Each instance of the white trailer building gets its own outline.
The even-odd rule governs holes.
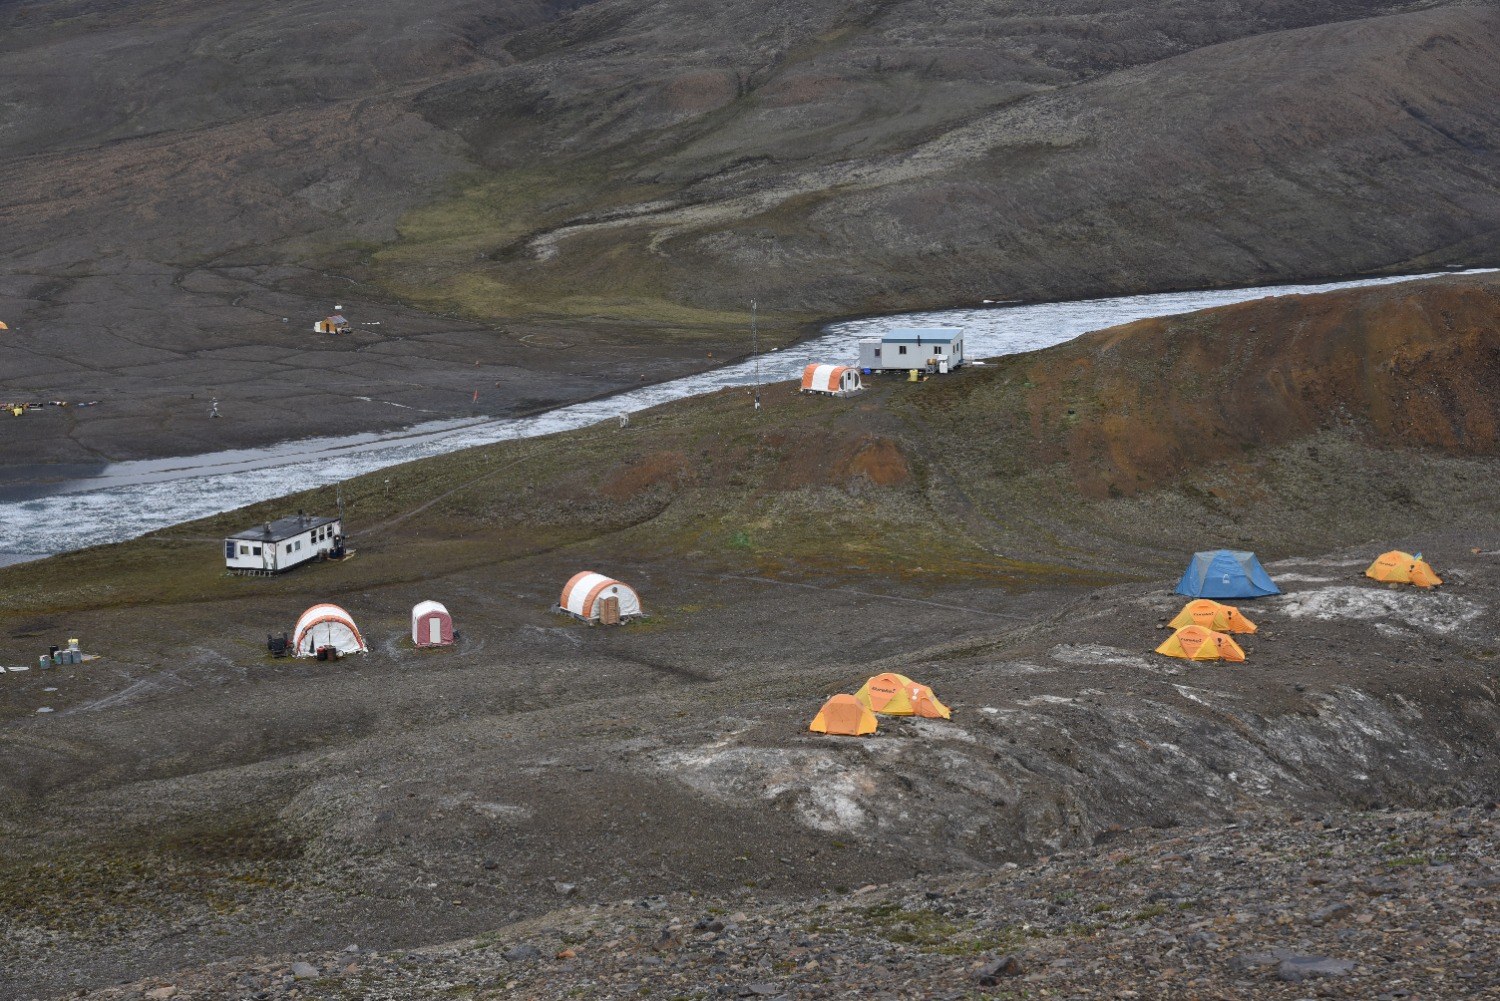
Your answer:
[[[906,372],[913,369],[937,373],[945,373],[964,365],[963,331],[959,328],[943,327],[904,327],[890,329],[878,339],[870,338],[860,340],[860,368],[867,373],[894,372]]]
[[[341,524],[338,518],[311,516],[299,511],[297,515],[284,518],[232,535],[224,540],[225,565],[231,572],[249,575],[269,575],[284,572],[302,564],[329,554],[342,555],[344,543]]]

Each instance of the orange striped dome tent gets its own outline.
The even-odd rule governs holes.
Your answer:
[[[1208,599],[1198,599],[1189,602],[1168,625],[1175,630],[1189,625],[1197,625],[1220,632],[1248,634],[1257,632],[1257,626],[1242,614],[1238,608]]]
[[[322,603],[313,606],[306,610],[299,619],[293,633],[294,657],[317,657],[319,649],[334,648],[340,655],[368,652],[368,648],[353,619],[345,609],[334,604]]]
[[[863,388],[859,370],[851,366],[843,366],[813,363],[804,368],[801,383],[801,391],[822,393],[842,396],[856,392]]]
[[[1223,660],[1242,663],[1246,658],[1244,651],[1231,636],[1196,625],[1189,625],[1176,630],[1155,652],[1166,656],[1194,660]]]
[[[940,702],[929,687],[915,682],[903,675],[887,672],[870,678],[859,690],[854,697],[873,712],[888,715],[916,716],[947,719],[951,718],[951,710]]]
[[[1399,551],[1392,551],[1383,554],[1374,561],[1366,571],[1366,576],[1381,582],[1409,583],[1423,588],[1436,586],[1443,583],[1420,553],[1414,555]]]
[[[809,727],[809,731],[834,735],[862,736],[874,733],[877,728],[877,721],[872,712],[851,695],[839,694],[831,697],[813,719]]]
[[[568,614],[591,624],[601,623],[607,625],[619,624],[644,614],[637,592],[627,584],[593,571],[583,571],[570,578],[564,587],[556,610]]]

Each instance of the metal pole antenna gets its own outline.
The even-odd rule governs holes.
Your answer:
[[[754,403],[756,411],[760,409],[761,372],[758,338],[757,302],[752,299],[752,330],[755,390],[754,395]]]
[[[760,374],[760,364],[758,340],[757,305],[756,301],[752,299],[752,326],[753,352],[755,364],[755,383],[758,390],[761,381]]]

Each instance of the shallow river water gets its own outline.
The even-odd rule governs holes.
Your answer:
[[[292,441],[263,448],[111,464],[94,476],[63,480],[41,496],[21,496],[0,502],[0,565],[134,537],[153,530],[405,462],[472,446],[573,430],[679,399],[756,382],[756,364],[745,362],[524,418],[478,418],[426,423],[395,432]],[[1092,331],[1144,318],[1175,314],[1264,297],[1380,284],[1431,276],[1419,275],[1320,284],[1157,294],[1040,304],[1019,304],[873,317],[830,324],[821,336],[760,358],[760,379],[766,383],[793,379],[809,361],[852,363],[857,357],[857,341],[894,326],[956,326],[964,329],[965,353],[970,359],[1002,356],[1050,346]]]

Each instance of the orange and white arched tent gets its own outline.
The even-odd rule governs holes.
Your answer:
[[[1196,625],[1189,625],[1176,630],[1155,652],[1166,656],[1194,660],[1223,660],[1242,663],[1246,658],[1244,651],[1231,636]]]
[[[858,391],[863,387],[858,368],[816,363],[805,366],[800,387],[803,392],[815,392],[842,396]]]
[[[590,623],[616,624],[643,614],[639,597],[634,589],[620,581],[592,571],[585,571],[574,575],[564,586],[557,609]]]
[[[828,700],[814,718],[809,727],[809,731],[834,735],[862,736],[874,733],[877,728],[877,721],[871,711],[854,697],[846,694],[837,694]]]
[[[1248,634],[1255,633],[1258,627],[1241,613],[1238,608],[1208,599],[1197,599],[1187,603],[1177,616],[1168,623],[1169,627],[1176,629],[1195,624],[1218,632]]]
[[[1400,551],[1390,551],[1377,558],[1366,571],[1366,576],[1378,581],[1387,582],[1409,583],[1421,587],[1433,587],[1443,583],[1426,561],[1422,559],[1421,554],[1413,555]]]
[[[362,653],[368,652],[368,648],[352,618],[346,610],[334,604],[325,603],[312,606],[304,612],[297,622],[293,636],[294,657],[315,657],[319,649],[330,647],[342,654]]]
[[[918,716],[928,718],[951,719],[951,710],[940,702],[929,687],[915,682],[903,675],[888,672],[869,678],[853,697],[873,712],[888,715]]]

